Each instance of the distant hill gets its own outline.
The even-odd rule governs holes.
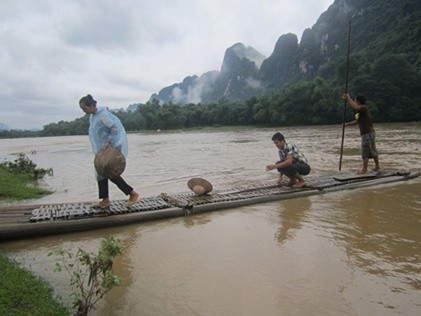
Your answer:
[[[132,104],[128,106],[126,110],[126,112],[135,112],[137,109],[139,105],[140,104]]]
[[[241,43],[237,43],[226,50],[222,65],[220,71],[210,71],[203,74],[199,77],[195,75],[187,77],[181,82],[162,89],[158,93],[151,96],[151,100],[156,99],[163,103],[171,102],[175,104],[181,104],[205,102],[211,102],[224,97],[234,100],[243,100],[250,97],[263,90],[258,79],[258,72],[261,65],[266,57],[251,47],[247,47]]]
[[[1,123],[0,124],[0,130],[5,130],[9,131],[12,129],[6,125],[7,124]]]
[[[215,102],[224,97],[231,101],[244,100],[261,93],[282,88],[288,84],[320,77],[342,86],[345,75],[344,64],[346,59],[347,49],[348,21],[351,21],[351,87],[362,88],[362,80],[379,80],[378,76],[390,82],[395,82],[410,70],[410,82],[421,83],[421,41],[420,37],[421,21],[421,0],[335,0],[331,6],[322,14],[314,25],[304,31],[299,42],[296,34],[285,34],[280,36],[271,55],[267,58],[251,47],[247,47],[241,43],[237,43],[226,50],[220,71],[210,71],[198,76],[194,75],[186,77],[183,81],[164,88],[150,97],[163,103],[183,104],[205,102]],[[401,72],[387,71],[380,65],[392,63],[403,63]],[[415,73],[407,67],[412,65],[417,69]]]

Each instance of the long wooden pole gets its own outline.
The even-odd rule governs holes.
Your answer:
[[[348,46],[347,53],[346,72],[345,93],[345,94],[348,93],[348,87],[349,67],[350,46],[351,22],[351,20],[349,20],[348,27]],[[341,170],[342,162],[343,150],[345,131],[345,124],[346,104],[347,103],[344,99],[343,121],[342,122],[342,136],[340,153],[339,170],[340,172]]]

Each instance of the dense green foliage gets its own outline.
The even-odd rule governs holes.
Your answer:
[[[46,282],[40,279],[24,269],[19,268],[17,264],[0,255],[0,315],[69,315],[64,306],[60,305],[57,301],[53,299],[53,292]]]
[[[267,126],[325,125],[334,124],[340,124],[343,119],[344,103],[342,99],[343,88],[325,79],[318,77],[310,81],[303,81],[283,87],[280,91],[260,95],[244,101],[230,101],[222,98],[218,103],[177,105],[171,104],[160,105],[156,102],[149,102],[145,104],[140,104],[134,113],[119,112],[115,113],[121,120],[128,131],[182,129],[209,126],[244,125]],[[351,91],[358,91],[368,97],[368,104],[376,122],[416,121],[421,120],[421,96],[417,88],[417,78],[414,67],[401,55],[389,55],[376,61],[369,70],[384,79],[382,72],[391,71],[383,65],[399,64],[401,72],[395,70],[399,77],[393,82],[382,79],[374,80],[372,76],[367,75],[367,70],[353,80],[350,84]],[[69,130],[76,131],[80,134],[86,133],[88,126],[88,120],[81,126],[81,119],[74,121],[78,128],[73,127],[71,122],[46,125],[40,136],[59,135],[69,135]],[[368,66],[356,58],[355,67],[361,69]],[[352,119],[353,113],[348,105],[346,109],[346,119]],[[70,129],[64,130],[65,125]],[[335,71],[340,73],[340,68]]]

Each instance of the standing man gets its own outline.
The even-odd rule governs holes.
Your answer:
[[[272,137],[272,140],[277,148],[279,149],[279,153],[280,161],[276,162],[277,163],[266,166],[266,170],[268,171],[276,169],[280,172],[279,177],[278,184],[281,185],[282,181],[282,175],[285,174],[290,180],[288,186],[295,188],[301,188],[307,185],[306,184],[302,176],[303,175],[308,175],[311,169],[305,156],[299,151],[297,147],[293,144],[286,143],[284,136],[280,132],[276,132]]]
[[[104,107],[96,107],[97,101],[90,95],[81,98],[79,102],[79,106],[86,114],[90,114],[89,137],[94,154],[108,147],[116,148],[118,150],[127,158],[128,152],[128,145],[126,132],[119,118],[110,112]],[[99,198],[102,199],[99,203],[95,203],[92,207],[98,207],[104,209],[109,208],[110,204],[108,184],[108,180],[114,183],[125,194],[129,196],[127,207],[131,207],[139,201],[139,194],[129,185],[125,181],[121,176],[111,179],[104,178],[96,172],[96,178],[98,182]]]
[[[368,163],[369,159],[373,159],[375,163],[375,168],[372,170],[375,172],[380,172],[379,160],[375,142],[375,132],[373,127],[372,118],[369,109],[366,105],[366,99],[364,96],[360,95],[355,98],[355,101],[351,98],[349,94],[344,94],[343,98],[353,109],[357,111],[355,116],[355,120],[344,124],[344,126],[358,125],[359,127],[361,138],[361,153],[363,161],[363,167],[356,172],[359,174],[363,174],[367,173],[368,167]]]

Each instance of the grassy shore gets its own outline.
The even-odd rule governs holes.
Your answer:
[[[19,268],[17,264],[0,254],[0,315],[69,315],[69,313],[63,305],[55,299],[51,288],[45,281],[35,276],[31,273],[23,269]]]
[[[7,258],[5,254],[0,251],[0,315],[69,315],[69,313],[63,305],[55,298],[51,288],[45,281],[34,275],[30,272],[23,269],[15,262]],[[11,203],[14,201],[36,198],[52,193],[50,191],[37,187],[36,182],[30,174],[26,173],[8,171],[3,165],[0,169],[0,202],[5,203]]]
[[[2,179],[0,183],[0,199],[3,203],[22,200],[42,197],[42,196],[53,193],[51,191],[38,187],[34,185],[34,180],[32,180],[30,175],[23,173],[12,173],[0,167],[0,179]]]

